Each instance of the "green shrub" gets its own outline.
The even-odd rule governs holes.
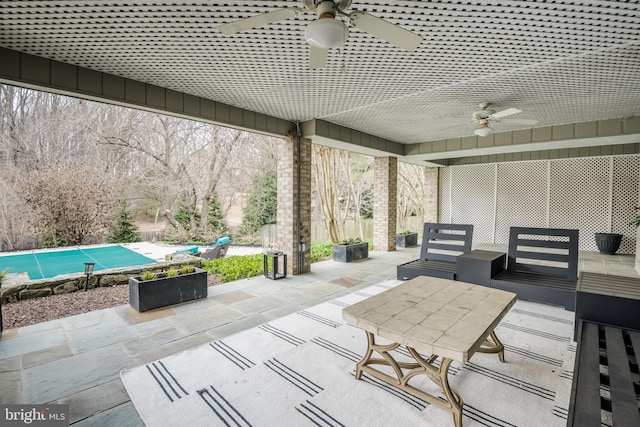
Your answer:
[[[145,281],[148,280],[152,280],[156,278],[157,276],[158,275],[154,272],[152,271],[142,271],[140,275],[141,280]]]
[[[180,272],[182,274],[186,274],[193,273],[195,269],[193,265],[186,264],[181,267]]]
[[[209,274],[218,275],[223,283],[240,279],[253,277],[264,274],[263,258],[263,254],[253,254],[255,255],[236,256],[228,257],[205,261],[203,269]],[[331,242],[325,241],[312,241],[310,250],[311,252],[311,263],[331,259],[333,255],[333,246]],[[371,248],[371,241],[369,245]]]
[[[2,282],[5,277],[9,274],[9,268],[5,268],[4,270],[0,271],[0,283]]]
[[[170,267],[166,272],[166,277],[173,277],[178,276],[179,272],[180,271],[173,267]]]
[[[248,234],[259,231],[262,226],[268,224],[275,224],[277,220],[276,216],[277,210],[277,174],[275,168],[270,164],[265,164],[263,168],[253,171],[254,175],[252,181],[252,185],[248,190],[246,203],[243,209],[243,226],[244,230],[243,234]]]
[[[117,217],[109,228],[109,233],[106,237],[106,241],[109,243],[122,243],[137,242],[141,241],[141,236],[138,232],[134,222],[133,214],[131,212],[126,199],[124,199],[120,204],[117,210]]]
[[[61,247],[68,246],[68,242],[65,240],[60,232],[56,230],[46,231],[41,237],[42,241],[42,246],[46,248],[57,247]]]
[[[223,283],[235,280],[252,277],[263,274],[263,254],[254,254],[256,255],[235,256],[206,261],[203,268],[210,274],[219,275]]]
[[[331,259],[333,255],[333,246],[331,242],[327,241],[312,241],[310,250],[311,252],[310,259],[311,257],[311,263],[313,263],[329,259]]]

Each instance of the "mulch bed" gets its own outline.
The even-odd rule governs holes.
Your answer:
[[[129,290],[128,285],[117,285],[117,286],[97,288],[69,293],[25,300],[3,305],[2,310],[3,328],[4,330],[26,326],[88,312],[128,304],[129,300]],[[213,286],[221,283],[219,276],[208,275],[208,286]]]

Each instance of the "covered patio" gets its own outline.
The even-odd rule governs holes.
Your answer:
[[[636,252],[636,230],[629,226],[637,203],[640,130],[639,17],[636,3],[600,2],[594,5],[544,1],[491,3],[481,6],[473,2],[305,1],[190,2],[164,3],[130,1],[125,8],[100,1],[81,3],[57,1],[42,3],[15,1],[0,4],[4,23],[0,37],[0,82],[164,113],[284,138],[278,153],[278,229],[293,275],[309,271],[311,193],[310,146],[314,143],[375,156],[374,245],[379,250],[395,250],[398,161],[424,166],[430,190],[425,198],[425,221],[472,223],[482,230],[478,242],[504,244],[509,225],[580,228],[584,245],[592,232],[616,232],[626,235],[623,244],[626,254]],[[326,9],[350,27],[345,45],[323,51],[328,57],[321,67],[309,59],[313,52],[305,38],[305,29]],[[400,38],[351,22],[364,15]],[[251,17],[249,24],[221,32],[217,27]]]
[[[101,425],[144,426],[133,406],[120,378],[120,371],[149,363],[278,319],[323,303],[357,294],[369,286],[382,284],[396,278],[396,265],[417,257],[419,248],[401,248],[394,252],[372,251],[370,259],[348,264],[327,261],[314,264],[312,272],[275,281],[261,277],[242,280],[209,288],[209,296],[204,300],[140,314],[128,306],[121,306],[11,330],[4,331],[0,345],[0,404],[44,402],[70,405],[70,423],[79,426],[96,426]],[[580,270],[639,277],[633,270],[633,256],[620,255],[613,257],[583,251],[580,255]],[[552,357],[557,356],[547,348],[535,348],[536,353]],[[506,352],[507,363],[518,357],[513,348]],[[572,338],[569,334],[560,338],[568,347],[572,347]],[[560,309],[569,319],[573,313]],[[485,249],[506,249],[502,247],[483,247]],[[566,398],[562,409],[567,410],[568,402]],[[565,366],[561,369],[571,370],[573,366]],[[559,425],[564,422],[560,414]]]
[[[41,2],[16,1],[0,3],[4,23],[0,32],[0,82],[167,114],[278,137],[278,228],[291,276],[281,282],[258,278],[213,288],[207,300],[138,316],[121,307],[4,333],[0,345],[1,403],[69,402],[72,422],[82,425],[141,425],[118,376],[120,370],[152,361],[395,278],[397,264],[416,258],[418,249],[396,249],[397,163],[405,162],[423,166],[430,190],[425,198],[425,222],[462,222],[476,225],[475,247],[503,248],[510,225],[581,229],[581,270],[637,277],[638,231],[628,224],[634,219],[640,185],[640,17],[636,2],[575,3],[571,1],[479,2],[318,1],[172,2],[129,1],[126,5],[101,1],[57,1]],[[334,147],[375,157],[374,210],[374,248],[370,259],[353,264],[310,263],[311,179],[311,144]],[[413,51],[386,42],[394,38],[369,26],[352,25],[345,46],[329,49],[319,67],[303,34],[323,2],[346,23],[364,13],[408,31],[422,40]],[[590,245],[591,233],[600,231],[624,234],[622,255],[601,258]],[[277,11],[279,19],[257,18],[260,24],[230,35],[217,30],[222,24]]]

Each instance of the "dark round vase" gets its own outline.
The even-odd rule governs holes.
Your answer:
[[[621,243],[622,238],[622,234],[610,233],[595,233],[595,239],[597,247],[601,254],[614,255],[619,248]]]

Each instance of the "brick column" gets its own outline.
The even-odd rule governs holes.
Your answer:
[[[298,265],[303,265],[302,272],[310,272],[311,214],[311,140],[302,137],[299,146],[296,136],[292,134],[278,143],[277,188],[277,228],[279,249],[288,255],[287,264],[288,274],[298,274]],[[303,256],[299,255],[299,242],[305,246]]]
[[[374,184],[373,241],[374,249],[382,251],[392,251],[396,249],[396,242],[395,238],[397,231],[397,158],[393,157],[376,157],[374,160]]]
[[[440,168],[436,167],[424,167],[424,174],[425,191],[424,198],[424,222],[432,222],[437,223],[439,220],[439,172]]]

